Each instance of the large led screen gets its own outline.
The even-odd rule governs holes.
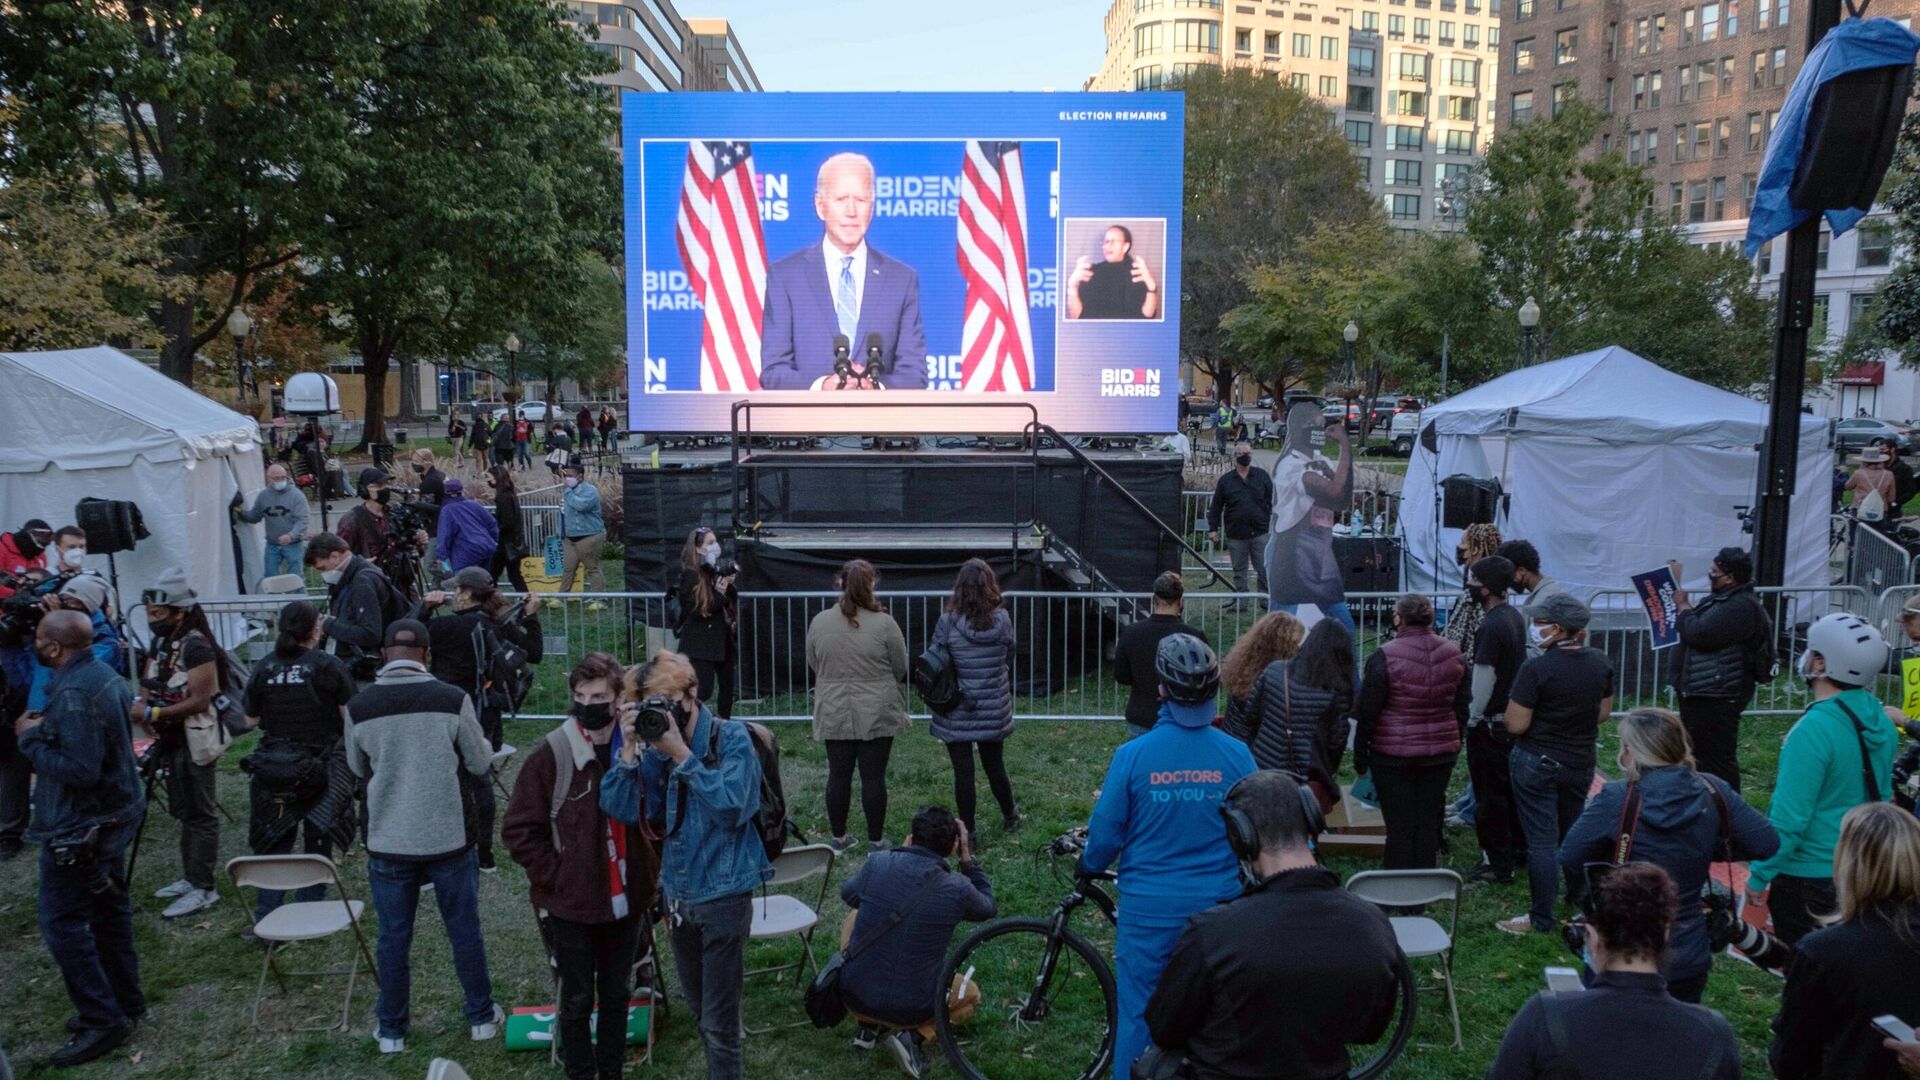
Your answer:
[[[736,401],[819,403],[823,408],[754,409],[755,431],[967,432],[1019,430],[1032,415],[1023,409],[940,409],[954,402],[1031,403],[1042,421],[1068,433],[1170,432],[1176,419],[1183,102],[1178,94],[627,94],[623,100],[630,425],[648,432],[727,432]],[[845,402],[885,403],[885,409],[828,408]]]

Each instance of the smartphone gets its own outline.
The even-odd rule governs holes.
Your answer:
[[[1570,967],[1545,967],[1544,972],[1546,986],[1549,991],[1560,992],[1573,992],[1584,991],[1585,987],[1578,970]]]
[[[1910,1025],[1895,1016],[1889,1014],[1873,1018],[1871,1022],[1873,1027],[1888,1037],[1904,1042],[1916,1042],[1914,1030]]]

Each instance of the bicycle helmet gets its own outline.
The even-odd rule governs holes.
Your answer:
[[[1180,633],[1165,637],[1158,646],[1155,663],[1155,672],[1159,681],[1166,689],[1169,699],[1177,704],[1188,705],[1209,704],[1215,699],[1220,681],[1218,660],[1207,644],[1193,635]]]
[[[1827,615],[1814,622],[1807,632],[1806,652],[1820,655],[1825,663],[1825,677],[1839,684],[1852,687],[1867,686],[1886,667],[1888,647],[1883,637],[1872,625],[1852,614],[1841,612]]]

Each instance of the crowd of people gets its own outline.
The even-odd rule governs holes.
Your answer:
[[[1894,1077],[1920,1050],[1876,1031],[1875,1016],[1920,1017],[1920,991],[1906,975],[1920,946],[1920,820],[1892,803],[1901,714],[1876,699],[1872,684],[1898,660],[1877,627],[1845,613],[1813,621],[1792,664],[1812,702],[1786,737],[1765,814],[1742,798],[1740,719],[1758,684],[1774,677],[1776,634],[1745,551],[1727,547],[1712,558],[1705,597],[1679,594],[1672,711],[1642,706],[1613,717],[1620,676],[1591,633],[1592,611],[1547,574],[1533,545],[1475,526],[1456,551],[1464,592],[1445,601],[1408,593],[1366,655],[1346,620],[1270,610],[1219,654],[1191,623],[1179,573],[1154,581],[1150,613],[1121,629],[1112,659],[1130,736],[1113,752],[1088,821],[1080,873],[1117,873],[1115,1076],[1344,1076],[1353,1044],[1376,1041],[1392,1018],[1404,963],[1389,914],[1343,889],[1316,846],[1349,769],[1378,802],[1389,871],[1439,867],[1452,823],[1472,826],[1480,851],[1471,881],[1525,908],[1495,925],[1507,934],[1559,934],[1580,955],[1583,991],[1536,996],[1512,1020],[1488,1076],[1740,1076],[1740,1049],[1725,1018],[1699,1004],[1729,941],[1786,978],[1769,1063],[1779,1077]],[[219,762],[240,729],[261,733],[246,759],[249,851],[329,856],[363,842],[375,932],[377,1049],[401,1053],[412,1028],[410,951],[423,892],[440,911],[471,1039],[501,1034],[478,886],[500,852],[521,867],[557,981],[559,1057],[570,1079],[621,1075],[625,1029],[590,1023],[597,1003],[622,1003],[662,960],[654,939],[665,934],[710,1077],[742,1076],[742,1002],[753,895],[772,875],[783,811],[771,738],[734,719],[740,636],[738,571],[712,528],[694,528],[681,546],[667,614],[678,645],[629,664],[591,652],[568,672],[569,711],[505,781],[503,725],[544,653],[539,594],[502,588],[515,468],[491,463],[492,515],[422,450],[408,461],[434,508],[417,537],[395,534],[387,473],[368,470],[337,532],[309,532],[282,474],[236,515],[266,524],[275,569],[314,567],[327,589],[325,609],[299,598],[281,606],[272,650],[246,673],[223,648],[185,572],[170,569],[141,593],[150,640],[130,658],[99,577],[84,572],[86,533],[34,521],[0,538],[1,596],[33,589],[42,611],[29,639],[1,648],[11,741],[0,756],[0,862],[41,844],[38,919],[75,1011],[55,1066],[92,1062],[125,1043],[146,1011],[126,862],[157,785],[179,827],[179,879],[154,895],[177,920],[219,903]],[[939,980],[957,926],[994,917],[1001,907],[979,859],[977,772],[983,772],[1007,833],[1022,826],[1004,751],[1015,730],[1016,631],[993,567],[976,558],[961,566],[928,634],[957,686],[927,727],[951,762],[952,803],[916,807],[904,838],[890,840],[889,761],[909,726],[911,653],[872,564],[850,559],[805,633],[814,739],[823,744],[827,846],[863,859],[843,883],[842,978],[856,1046],[883,1049],[908,1076],[924,1075],[938,1005],[963,1023],[983,1002],[979,983]],[[598,564],[599,497],[573,463],[561,529],[574,569]],[[438,586],[409,597],[379,565],[396,544],[432,552]],[[1264,494],[1247,470],[1221,512],[1229,541]],[[254,897],[255,925],[285,904],[327,899],[325,886]],[[1617,780],[1599,778],[1604,735],[1617,734]],[[1447,803],[1464,752],[1467,795]],[[858,779],[862,836],[850,822]]]

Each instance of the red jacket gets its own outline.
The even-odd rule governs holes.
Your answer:
[[[0,533],[0,570],[11,575],[17,575],[34,568],[47,569],[45,548],[36,556],[30,558],[21,553],[17,533]],[[13,595],[15,589],[0,584],[0,600]]]
[[[1356,710],[1360,730],[1356,739],[1357,760],[1362,743],[1368,752],[1395,757],[1421,757],[1457,752],[1461,744],[1462,694],[1468,683],[1467,670],[1457,645],[1423,627],[1406,627],[1369,658]]]

